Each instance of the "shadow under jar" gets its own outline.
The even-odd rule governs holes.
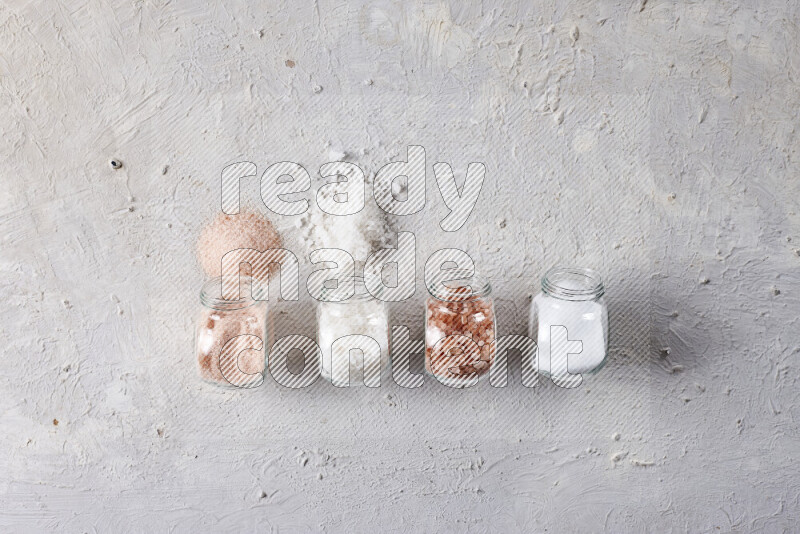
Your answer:
[[[200,296],[201,309],[196,329],[196,354],[199,377],[205,381],[218,386],[242,388],[252,387],[261,384],[266,367],[267,321],[267,300],[254,300],[251,296],[251,281],[249,277],[242,277],[241,294],[246,296],[234,301],[221,299],[221,278],[217,277],[204,283]],[[226,348],[233,351],[221,359],[222,350],[230,340],[240,338]],[[252,336],[259,338],[260,343]]]
[[[596,373],[606,362],[608,343],[608,324],[607,309],[604,297],[605,289],[601,276],[594,270],[582,268],[558,266],[547,271],[541,281],[541,292],[532,300],[529,330],[529,336],[537,342],[539,373],[552,376],[552,347],[570,348],[567,354],[559,355],[559,365],[566,363],[568,374]],[[558,373],[563,374],[563,369]]]
[[[495,338],[497,329],[494,305],[491,295],[491,286],[487,278],[481,275],[460,271],[447,271],[448,279],[447,285],[437,283],[427,288],[431,296],[426,300],[425,355],[425,371],[444,384],[453,387],[467,387],[488,376],[495,359]]]

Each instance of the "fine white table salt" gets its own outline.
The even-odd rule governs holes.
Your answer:
[[[549,271],[542,285],[549,284],[550,295],[544,290],[533,299],[530,329],[530,336],[536,340],[538,345],[538,359],[539,373],[550,374],[551,367],[551,355],[553,327],[565,327],[569,341],[580,341],[582,345],[579,352],[567,355],[568,373],[579,374],[591,372],[602,366],[607,354],[607,311],[602,295],[604,290],[597,274],[592,272],[590,276],[597,276],[597,288],[590,287],[594,282],[581,273],[563,269]],[[583,292],[587,294],[577,297],[569,293]],[[590,296],[590,290],[597,290],[597,297]],[[583,298],[586,300],[571,300],[576,298]]]

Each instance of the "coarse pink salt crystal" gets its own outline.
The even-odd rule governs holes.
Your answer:
[[[263,304],[243,309],[231,310],[224,310],[204,309],[199,320],[197,335],[196,348],[198,369],[201,379],[222,385],[231,385],[229,379],[242,380],[241,374],[233,373],[228,377],[224,376],[220,366],[220,356],[223,348],[228,341],[240,335],[252,335],[265,339],[265,310]],[[236,363],[240,372],[249,375],[265,372],[265,360],[263,352],[248,350],[240,353],[237,357]]]

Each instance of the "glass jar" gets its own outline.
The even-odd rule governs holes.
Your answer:
[[[551,348],[557,343],[563,348],[567,348],[567,370],[569,374],[579,374],[597,372],[606,362],[608,342],[608,323],[606,302],[603,297],[605,290],[600,274],[590,269],[570,267],[554,267],[546,272],[541,282],[541,292],[532,300],[529,330],[530,337],[537,341],[539,372],[551,376]],[[563,327],[567,330],[555,330],[554,327]]]
[[[340,387],[364,384],[370,387],[379,387],[381,375],[389,368],[389,329],[387,308],[385,302],[374,297],[367,291],[363,277],[354,276],[351,284],[343,284],[337,289],[322,288],[317,309],[318,341],[323,359],[320,366],[321,375],[327,380]],[[354,294],[348,298],[341,297],[337,294],[352,284],[355,288]],[[339,341],[346,336],[364,336]]]
[[[246,296],[234,301],[221,299],[221,278],[217,277],[204,283],[200,295],[201,308],[196,330],[196,356],[199,375],[204,381],[223,387],[253,387],[261,384],[266,367],[267,327],[267,302],[263,300],[254,300],[251,296],[251,283],[249,277],[241,277],[241,294]],[[257,336],[261,343],[252,338],[241,338],[241,344],[235,346],[236,352],[231,358],[225,358],[221,369],[220,358],[223,347],[232,339],[243,335]]]
[[[487,278],[477,273],[472,274],[468,271],[447,271],[449,281],[444,284],[437,283],[428,288],[430,295],[426,301],[425,352],[425,370],[443,383],[455,387],[466,387],[489,375],[489,371],[495,357],[495,348],[494,344],[497,328],[494,305],[491,295],[491,286]]]

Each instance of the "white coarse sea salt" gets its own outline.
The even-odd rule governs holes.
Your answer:
[[[328,380],[336,379],[337,385],[349,384],[354,385],[364,384],[364,369],[387,369],[389,361],[388,316],[385,304],[381,301],[371,298],[362,299],[358,297],[344,302],[320,302],[318,314],[318,341],[322,352],[321,375]],[[348,336],[365,336],[375,341],[356,347],[346,340],[338,341]]]
[[[352,256],[357,264],[363,265],[371,253],[388,244],[388,227],[383,212],[368,195],[363,208],[359,211],[350,215],[335,215],[324,212],[316,203],[311,203],[310,212],[302,218],[301,227],[303,240],[309,252],[316,249],[325,248],[334,248],[344,250]],[[330,189],[318,192],[320,196],[331,197]],[[366,189],[371,190],[373,185],[367,181]]]
[[[320,302],[318,306],[318,340],[322,353],[321,369],[323,376],[329,380],[336,378],[337,385],[347,381],[349,374],[349,384],[363,383],[364,368],[370,369],[377,364],[382,370],[387,368],[389,359],[388,318],[385,303],[372,297],[367,293],[362,280],[357,277],[355,296],[343,302]],[[322,248],[340,249],[349,253],[354,260],[356,271],[363,267],[371,253],[388,244],[388,229],[383,213],[371,198],[367,197],[362,210],[350,215],[332,215],[321,210],[317,204],[312,203],[312,210],[301,224],[304,240],[309,251]],[[366,350],[352,350],[344,343],[333,344],[339,339],[351,335],[367,336],[376,341],[380,351]],[[326,196],[331,194],[329,189],[319,193]],[[373,187],[368,182],[365,187],[369,190]]]

